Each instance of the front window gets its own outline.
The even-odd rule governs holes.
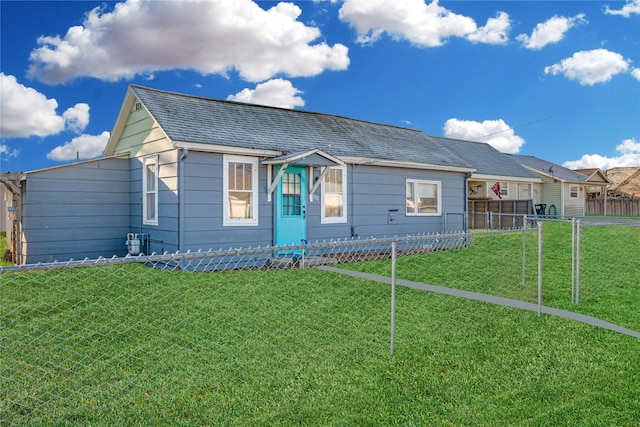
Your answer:
[[[258,162],[257,158],[244,157],[238,156],[225,156],[224,165],[223,183],[224,193],[223,205],[224,211],[224,225],[258,225]]]
[[[322,214],[321,223],[346,223],[346,167],[342,166],[340,167],[331,167],[325,175],[322,184],[322,207],[321,205]]]
[[[500,198],[509,196],[509,183],[505,182],[501,182],[500,185]]]
[[[577,198],[578,196],[578,186],[570,186],[570,197],[573,198]]]
[[[143,224],[150,225],[158,225],[158,156],[154,156],[143,159],[143,174],[142,178],[143,192]]]
[[[406,215],[411,216],[416,216],[441,215],[441,189],[440,182],[416,180],[406,180]]]

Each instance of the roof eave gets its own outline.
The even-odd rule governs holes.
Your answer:
[[[218,153],[224,154],[245,155],[249,156],[272,157],[281,156],[283,153],[279,151],[262,149],[250,148],[203,143],[180,141],[172,141],[174,148],[181,149],[187,149],[195,151]]]
[[[338,156],[339,159],[348,164],[355,164],[390,167],[419,169],[443,171],[465,173],[472,173],[476,171],[476,169],[466,167],[439,165],[414,162],[400,161],[352,156]]]

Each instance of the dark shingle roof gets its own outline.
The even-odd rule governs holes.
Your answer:
[[[578,182],[586,182],[588,177],[584,175],[564,167],[533,156],[517,155],[511,155],[511,157],[520,164],[533,170],[535,170],[547,175],[551,175],[556,178],[563,181]]]
[[[439,137],[431,136],[430,138],[439,144],[448,146],[455,154],[464,159],[476,169],[475,174],[480,175],[487,175],[511,177],[516,178],[539,179],[538,175],[523,167],[511,157],[500,152],[488,144],[484,143]]]
[[[177,141],[279,151],[288,153],[319,149],[333,156],[348,156],[420,163],[450,167],[474,168],[469,162],[455,154],[448,145],[439,143],[418,130],[380,124],[332,115],[270,107],[193,96],[150,89],[138,86],[130,86],[131,90],[158,122],[171,140]]]
[[[337,157],[345,156],[434,165],[445,167],[466,168],[480,174],[510,177],[537,178],[537,176],[488,144],[429,136],[418,130],[370,122],[333,115],[256,105],[194,96],[158,90],[132,85],[130,89],[157,121],[172,141],[180,142],[206,144],[276,151],[286,154],[318,149]]]

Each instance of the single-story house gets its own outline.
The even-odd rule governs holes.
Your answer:
[[[446,138],[432,137],[436,142],[447,145],[459,156],[474,166],[475,170],[468,179],[467,192],[468,203],[467,212],[472,213],[492,212],[503,214],[534,214],[533,187],[537,184],[541,184],[542,180],[537,174],[522,166],[511,157],[502,153],[485,143],[460,140],[453,141]]]
[[[608,188],[611,184],[611,182],[608,178],[605,172],[598,168],[588,168],[584,169],[575,169],[573,170],[587,177],[587,183],[595,183],[595,185],[587,185],[585,191],[587,191],[585,195],[587,199],[592,198],[598,198],[602,197],[606,198]]]
[[[587,176],[564,167],[533,156],[510,154],[512,158],[520,164],[536,174],[542,179],[542,183],[533,185],[533,198],[534,202],[542,212],[538,212],[546,215],[568,217],[585,216],[585,204],[587,189],[593,187],[600,187],[605,188],[610,184],[603,174],[593,174]]]
[[[102,158],[17,174],[4,174],[3,184],[12,191],[17,222],[12,258],[19,264],[102,256],[123,256],[132,249],[124,243],[128,235],[137,234],[140,238],[140,252],[150,253],[298,244],[303,241],[401,235],[460,230],[466,225],[462,214],[445,221],[446,213],[464,214],[468,208],[469,182],[479,183],[504,182],[502,197],[527,200],[532,193],[524,188],[539,181],[536,175],[512,162],[487,144],[431,137],[421,131],[332,115],[248,104],[169,92],[132,85],[127,91]]]

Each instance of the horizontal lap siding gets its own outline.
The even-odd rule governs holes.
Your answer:
[[[129,215],[128,161],[123,159],[103,159],[99,161],[78,164],[30,173],[27,177],[22,203],[23,251],[21,261],[25,263],[60,261],[65,261],[71,258],[77,259],[118,256],[125,255],[125,240]]]
[[[131,191],[129,233],[143,233],[147,235],[149,240],[149,245],[142,248],[143,252],[155,253],[174,252],[178,250],[179,207],[178,196],[177,150],[173,150],[166,152],[158,153],[158,225],[143,224],[142,217],[142,205],[143,201],[142,190],[142,164],[144,157],[131,159],[131,173],[132,179],[130,185]]]
[[[321,193],[318,189],[318,201],[310,204],[318,213],[309,219],[308,228],[309,240],[318,240],[351,237],[352,230],[359,237],[382,236],[438,232],[443,230],[444,212],[464,212],[465,175],[460,173],[358,165],[349,165],[347,174],[348,202],[348,216],[346,224],[320,224],[319,210]],[[432,216],[406,216],[406,179],[414,179],[440,182],[442,190],[442,215]],[[392,222],[388,221],[390,213],[396,219]]]
[[[184,178],[181,188],[183,192],[184,207],[183,236],[184,240],[182,250],[201,250],[265,246],[273,244],[273,203],[267,201],[267,168],[259,165],[259,204],[258,208],[259,220],[257,226],[223,226],[223,154],[196,152],[192,151],[182,163]]]

